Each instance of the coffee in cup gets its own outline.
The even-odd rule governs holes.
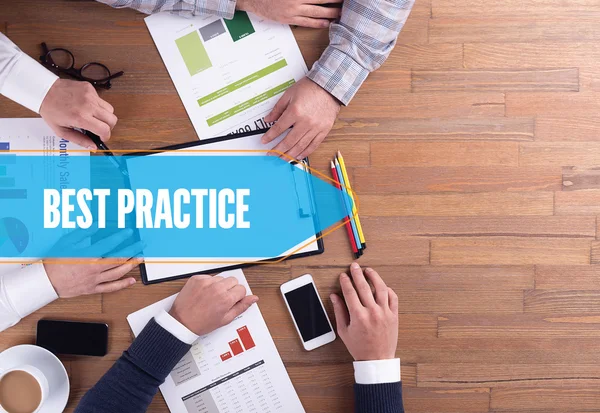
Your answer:
[[[38,411],[42,404],[48,392],[48,383],[43,373],[33,366],[21,366],[1,373],[0,382],[0,406],[6,413],[34,413]]]

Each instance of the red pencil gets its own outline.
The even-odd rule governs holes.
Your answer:
[[[354,254],[355,258],[359,258],[359,251],[356,244],[350,221],[350,215],[347,215],[347,220],[345,224],[347,231],[353,254]],[[341,184],[337,172],[336,168],[332,160],[331,162],[331,171],[333,179],[334,179],[336,188],[341,190]],[[345,204],[344,207],[345,209]]]

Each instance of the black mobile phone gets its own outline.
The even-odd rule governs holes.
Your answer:
[[[37,332],[36,345],[44,348],[56,354],[63,354],[93,356],[105,356],[108,351],[108,325],[101,323],[95,323],[51,320],[39,320],[37,326]]]

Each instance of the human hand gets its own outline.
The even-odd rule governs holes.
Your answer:
[[[90,138],[72,128],[77,128],[88,130],[97,135],[104,141],[110,140],[111,132],[117,122],[117,118],[114,114],[114,108],[107,102],[100,98],[92,85],[87,82],[59,79],[51,86],[41,105],[40,114],[57,135],[78,145],[92,150],[97,148]]]
[[[136,257],[141,251],[143,247],[142,242],[136,242],[110,255],[117,258],[80,258],[78,263],[71,263],[67,260],[61,259],[54,259],[42,260],[49,279],[59,297],[68,298],[98,293],[107,293],[117,291],[133,285],[136,281],[133,277],[121,278],[142,262],[141,258]],[[88,250],[100,257],[105,256],[133,235],[131,230],[124,230],[114,234],[92,245]],[[55,248],[59,248],[63,245],[69,245],[69,248],[76,249],[76,245],[92,235],[92,231],[79,230],[71,232],[58,242]],[[79,256],[91,256],[84,253]]]
[[[258,297],[254,295],[246,296],[246,288],[238,283],[235,277],[224,278],[220,276],[196,275],[189,279],[177,297],[169,313],[177,320],[191,331],[198,335],[204,335],[230,323],[238,316],[246,311],[250,306],[258,301]]]
[[[381,360],[395,358],[398,336],[398,297],[391,288],[387,287],[377,272],[368,267],[364,272],[357,263],[352,263],[351,268],[352,281],[346,273],[340,274],[340,282],[345,302],[336,293],[330,296],[334,308],[338,334],[356,361]],[[365,276],[371,281],[375,290],[374,294]]]
[[[286,137],[272,149],[286,154],[291,157],[300,160],[312,153],[325,138],[333,126],[341,106],[337,99],[308,78],[304,78],[286,90],[271,112],[264,120],[268,123],[278,121],[264,135],[262,139],[263,144],[270,142],[279,136],[289,128],[293,127]]]
[[[344,0],[238,0],[236,7],[241,10],[248,11],[271,20],[287,24],[315,28],[328,28],[331,20],[339,18],[341,13],[341,9],[336,7],[326,7],[322,4],[331,3],[342,3]]]

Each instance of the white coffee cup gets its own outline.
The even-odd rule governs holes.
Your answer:
[[[40,387],[41,391],[41,398],[39,403],[37,407],[32,413],[38,413],[41,409],[44,403],[48,396],[49,392],[49,384],[47,379],[45,375],[37,368],[33,366],[24,364],[23,365],[0,371],[0,381],[9,373],[16,371],[22,371],[27,373],[33,377],[37,382]],[[7,412],[0,403],[0,412],[7,413]]]

